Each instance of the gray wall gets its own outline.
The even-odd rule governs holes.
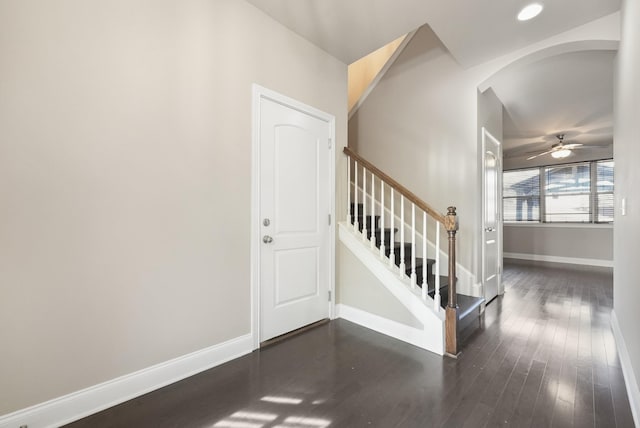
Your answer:
[[[614,308],[635,374],[636,392],[640,381],[640,335],[637,330],[640,325],[640,311],[638,307],[640,300],[640,264],[637,259],[640,252],[640,195],[638,189],[640,185],[640,100],[640,24],[640,2],[633,0],[623,0],[622,38],[618,58],[616,83],[614,153],[616,164],[616,203],[614,241]],[[627,213],[623,216],[620,208],[622,198],[627,199]],[[635,402],[635,408],[640,410],[640,402]]]
[[[503,244],[504,253],[519,253],[542,256],[548,256],[604,260],[602,261],[613,261],[613,228],[608,226],[583,226],[561,227],[557,225],[546,225],[524,226],[505,224]]]
[[[424,25],[416,34],[349,122],[349,146],[409,189],[439,211],[445,213],[448,206],[455,205],[458,209],[460,223],[458,261],[475,274],[477,265],[479,239],[477,234],[479,209],[477,156],[478,130],[477,124],[478,84],[482,79],[476,73],[463,70],[428,27]]]
[[[0,415],[33,405],[146,367],[250,333],[251,84],[255,82],[337,116],[337,153],[346,142],[346,66],[280,25],[242,0],[117,0],[109,1],[77,0],[5,0],[0,3],[0,279]]]
[[[615,40],[618,36],[617,15],[569,31],[481,65],[467,69],[461,68],[427,25],[421,28],[349,122],[349,145],[355,150],[437,209],[443,211],[452,204],[458,207],[460,224],[458,262],[479,279],[481,239],[480,209],[481,203],[479,147],[481,127],[486,124],[497,138],[501,137],[502,107],[492,96],[491,92],[485,92],[479,98],[478,87],[484,87],[499,70],[530,56],[537,57],[543,53],[565,48],[570,42],[590,40]],[[471,288],[460,292],[472,293]]]
[[[602,260],[606,262],[613,262],[613,226],[578,225],[564,226],[560,224],[549,225],[539,224],[534,226],[530,225],[523,225],[505,224],[504,231],[503,247],[505,253],[520,253],[541,256],[550,256]],[[585,151],[576,151],[568,159],[555,159],[545,156],[527,162],[526,156],[504,159],[505,170],[535,167],[575,162],[609,159],[613,157],[613,145],[607,148]]]

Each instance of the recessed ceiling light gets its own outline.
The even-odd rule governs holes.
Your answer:
[[[538,3],[533,3],[526,6],[521,10],[517,16],[518,21],[526,21],[531,19],[535,17],[540,14],[543,9],[542,5]]]

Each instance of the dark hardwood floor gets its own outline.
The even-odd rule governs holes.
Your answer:
[[[505,268],[505,295],[494,300],[486,308],[483,327],[467,336],[459,359],[443,358],[343,320],[336,320],[267,348],[76,422],[70,427],[227,427],[231,428],[414,427],[634,427],[610,323],[612,300],[612,275],[599,272],[512,265]]]

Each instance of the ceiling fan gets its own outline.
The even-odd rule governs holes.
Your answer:
[[[550,150],[539,152],[527,158],[527,160],[531,160],[544,155],[550,154],[553,158],[558,159],[566,158],[571,154],[573,150],[580,149],[595,148],[604,147],[606,146],[585,146],[580,143],[568,143],[568,144],[564,142],[565,134],[558,134],[554,137],[556,137],[558,141],[552,145]]]

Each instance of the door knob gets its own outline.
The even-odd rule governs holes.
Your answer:
[[[266,234],[263,238],[263,242],[269,244],[267,243],[271,243],[273,240],[273,238],[271,236],[267,235]]]

